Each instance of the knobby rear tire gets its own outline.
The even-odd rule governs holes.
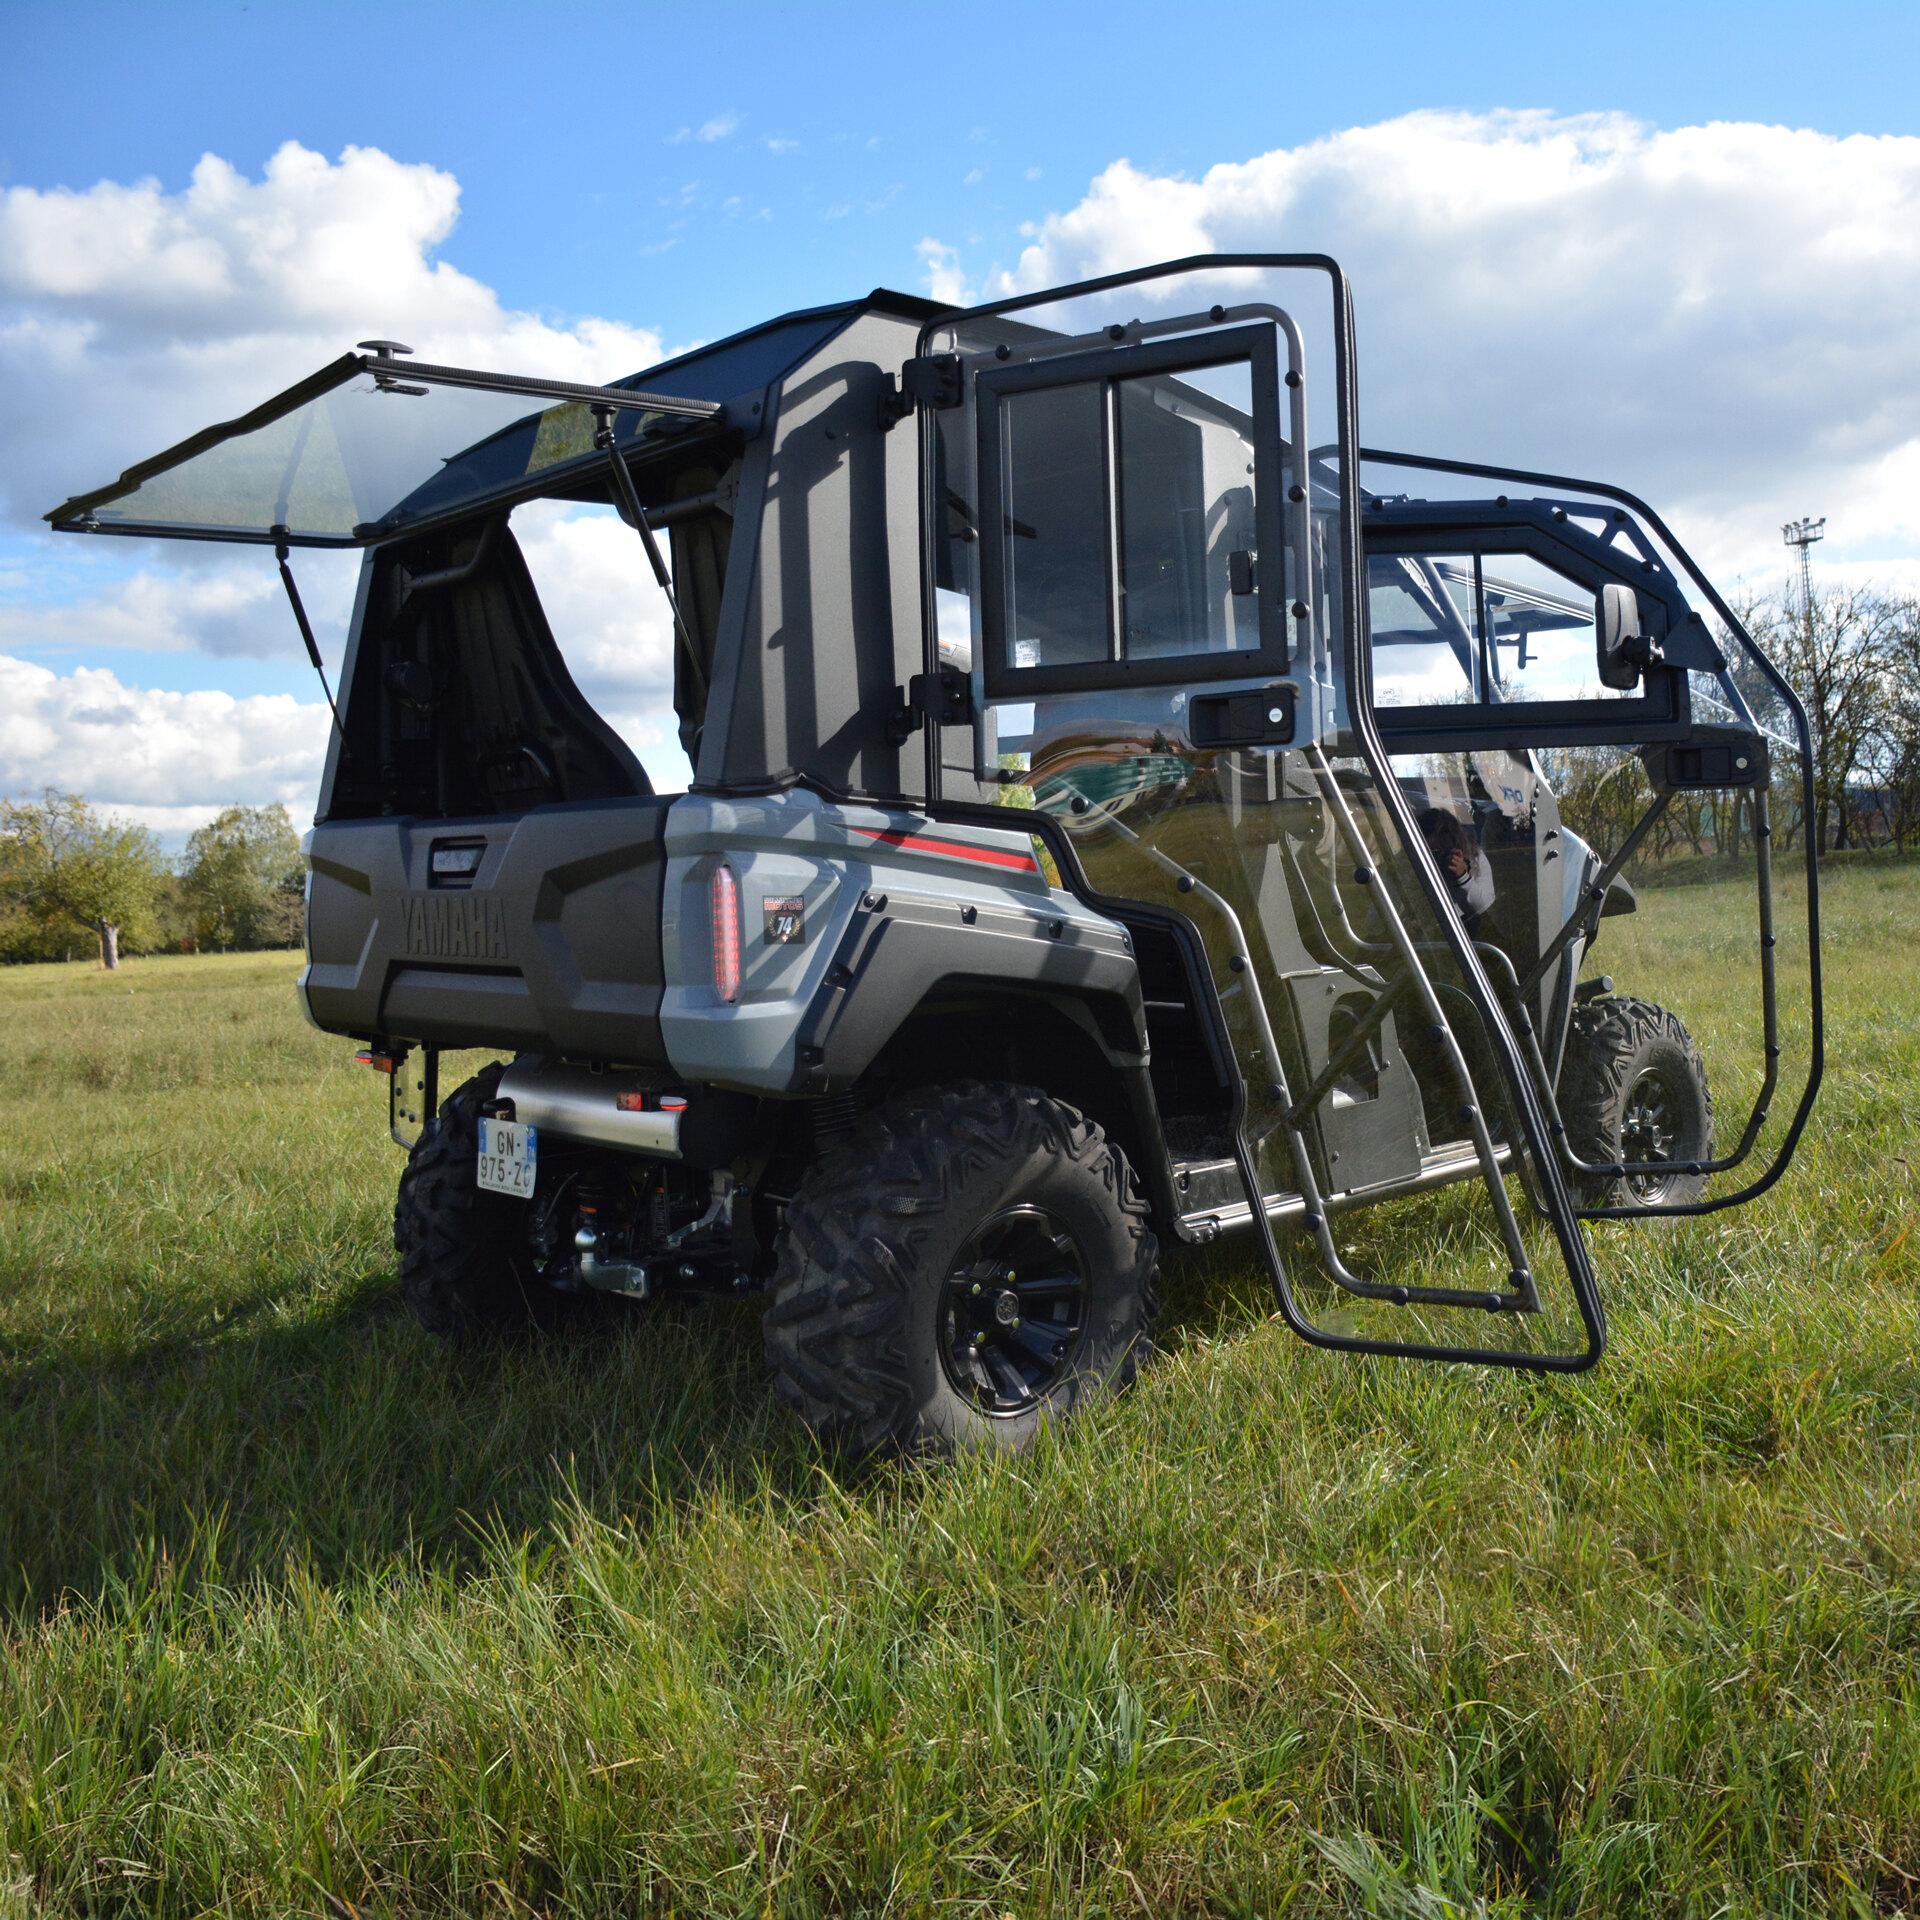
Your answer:
[[[1136,1182],[1119,1147],[1079,1111],[1028,1086],[963,1084],[914,1092],[872,1113],[810,1169],[788,1210],[763,1334],[778,1397],[818,1435],[857,1457],[884,1451],[947,1453],[977,1445],[1015,1451],[1098,1392],[1127,1385],[1148,1355],[1157,1300],[1158,1250]],[[956,1381],[949,1320],[955,1264],[997,1220],[1027,1213],[1061,1226],[1075,1247],[1068,1259],[1084,1275],[1084,1309],[1077,1343],[1061,1341],[1057,1373],[1018,1411],[989,1412]]]
[[[426,1130],[414,1146],[400,1180],[393,1220],[403,1296],[421,1327],[453,1341],[547,1324],[554,1316],[556,1297],[534,1270],[525,1243],[527,1203],[480,1190],[477,1180],[478,1124],[482,1107],[494,1099],[504,1066],[494,1062],[443,1101],[436,1126]]]

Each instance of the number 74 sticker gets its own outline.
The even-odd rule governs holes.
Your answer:
[[[804,905],[802,897],[763,897],[766,944],[805,944]]]

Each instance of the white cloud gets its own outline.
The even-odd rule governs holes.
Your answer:
[[[920,240],[916,249],[925,266],[925,283],[932,299],[959,306],[972,305],[977,297],[967,284],[958,249],[930,237]]]
[[[741,116],[736,110],[728,109],[702,123],[699,127],[681,126],[669,138],[672,144],[683,144],[689,141],[711,143],[727,138],[737,131],[741,123]]]
[[[71,653],[129,650],[152,653],[197,651],[219,657],[303,658],[303,649],[277,571],[266,549],[203,549],[177,570],[146,566],[95,595],[50,605],[30,597],[0,604],[0,649]],[[340,660],[359,564],[359,554],[303,551],[293,560],[302,599],[326,659]]]
[[[0,794],[20,794],[48,785],[84,792],[97,803],[157,828],[193,827],[221,806],[285,801],[298,819],[308,817],[316,800],[329,720],[319,698],[169,692],[129,683],[110,669],[85,666],[66,672],[0,651]],[[540,501],[519,509],[512,522],[562,654],[581,691],[638,753],[659,791],[680,788],[688,778],[671,703],[673,634],[669,615],[636,535],[611,512]],[[235,565],[201,577],[170,578],[143,572],[115,592],[42,614],[0,614],[0,642],[146,649],[193,645],[214,652],[300,651],[276,573],[268,562],[250,579]],[[304,596],[312,601],[330,670],[336,670],[353,581],[334,556],[302,555]],[[339,578],[325,588],[326,623],[305,562],[334,559]],[[254,639],[263,628],[285,643],[265,650]]]
[[[1191,253],[1233,250],[1329,251],[1347,268],[1355,290],[1363,438],[1382,444],[1609,478],[1655,500],[1712,565],[1773,574],[1780,521],[1822,512],[1849,553],[1920,549],[1920,138],[1848,137],[1725,122],[1661,132],[1619,115],[1419,113],[1180,179],[1113,162],[1077,205],[1040,223],[1014,266],[987,276],[989,293],[1038,288]],[[956,298],[966,282],[956,250],[930,240],[920,245],[934,290]]]
[[[103,805],[152,825],[198,824],[179,810],[210,812],[225,805],[285,802],[297,820],[311,813],[327,744],[328,712],[318,699],[306,704],[288,695],[233,696],[213,691],[181,693],[129,686],[107,669],[82,667],[65,676],[39,664],[0,654],[0,792],[18,794],[49,786],[84,793]]]
[[[673,632],[666,601],[654,580],[639,536],[609,509],[581,509],[542,500],[517,509],[511,520],[550,626],[575,679],[593,701],[616,696],[627,705],[657,697],[671,707]]]
[[[152,182],[0,191],[0,519],[31,529],[44,509],[210,422],[234,416],[366,337],[401,338],[429,359],[600,381],[637,371],[663,355],[657,333],[591,317],[567,324],[505,307],[492,290],[434,255],[457,219],[460,189],[450,174],[354,147],[334,161],[288,142],[255,181],[209,154],[177,195]],[[310,811],[325,750],[325,710],[316,699],[172,692],[130,684],[96,665],[63,672],[67,660],[126,650],[301,659],[300,644],[270,560],[261,551],[90,542],[74,593],[76,547],[52,557],[36,536],[0,581],[0,791],[61,784],[159,824],[225,804],[281,799]],[[659,646],[641,632],[635,653],[590,604],[602,576],[589,558],[552,585],[554,602],[584,633],[582,680],[622,703],[631,725],[649,738]],[[302,553],[295,565],[329,668],[337,673],[358,556]],[[605,534],[559,532],[552,517],[529,525],[529,557]]]
[[[431,360],[598,381],[624,376],[661,357],[657,333],[591,317],[568,325],[503,307],[493,290],[433,255],[456,221],[460,189],[451,174],[351,146],[335,162],[289,141],[254,182],[214,155],[203,156],[184,192],[167,194],[157,182],[101,183],[84,191],[14,187],[0,192],[0,515],[28,525],[67,494],[97,485],[197,428],[247,409],[366,337],[399,338]]]
[[[581,509],[554,502],[532,502],[515,511],[512,523],[552,630],[577,686],[642,760],[657,791],[682,789],[691,775],[678,742],[672,699],[674,633],[667,603],[654,580],[638,536],[609,509]]]

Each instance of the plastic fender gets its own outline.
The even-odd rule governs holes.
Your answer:
[[[1124,948],[1124,932],[1047,884],[1024,832],[946,828],[915,814],[826,802],[804,788],[764,797],[727,798],[691,793],[676,803],[666,825],[667,872],[662,927],[666,979],[660,1020],[670,1063],[684,1079],[772,1094],[796,1091],[812,1077],[798,1052],[809,1015],[835,995],[826,976],[840,961],[854,922],[907,918],[951,929],[949,972],[967,972],[966,935],[1017,920],[1030,940],[1060,950],[1055,968],[1088,937]],[[714,986],[711,904],[712,873],[723,859],[736,876],[741,922],[741,982],[736,1001],[724,1002]],[[789,916],[798,900],[801,935],[783,940],[776,922]],[[889,1035],[875,1033],[867,1058]]]

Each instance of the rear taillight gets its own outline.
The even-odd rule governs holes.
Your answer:
[[[714,870],[710,887],[713,971],[714,988],[719,998],[727,1004],[737,1001],[740,988],[741,939],[737,880],[730,866],[723,863]]]

